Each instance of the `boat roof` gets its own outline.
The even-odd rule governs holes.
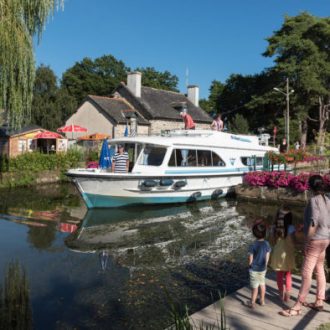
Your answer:
[[[208,130],[174,130],[172,131],[167,131],[160,135],[126,137],[116,138],[109,141],[112,145],[119,142],[126,143],[136,143],[160,145],[167,146],[206,146],[230,148],[251,149],[269,150],[276,151],[278,149],[273,147],[260,145],[258,137],[254,135],[240,135],[218,131]]]

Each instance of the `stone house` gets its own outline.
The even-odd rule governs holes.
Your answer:
[[[210,127],[212,119],[204,110],[199,107],[199,88],[196,86],[188,86],[188,90],[187,97],[183,94],[175,92],[146,87],[141,85],[142,75],[140,72],[128,73],[127,84],[122,83],[113,91],[113,97],[89,96],[71,117],[66,121],[65,125],[79,125],[86,128],[88,134],[98,133],[109,134],[113,137],[122,137],[127,126],[130,126],[130,131],[133,131],[140,135],[160,134],[162,130],[182,129],[184,125],[180,113],[183,107],[187,109],[187,111],[192,117],[196,124],[196,129],[205,129]],[[75,133],[74,138],[79,137],[83,133]]]

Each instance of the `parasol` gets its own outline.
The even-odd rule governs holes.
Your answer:
[[[63,137],[63,136],[55,132],[48,131],[44,131],[39,133],[34,136],[34,139],[62,139]]]

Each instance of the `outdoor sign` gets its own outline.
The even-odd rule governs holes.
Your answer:
[[[66,152],[67,150],[68,142],[67,144],[68,140],[66,139],[57,139],[57,151],[62,152]]]

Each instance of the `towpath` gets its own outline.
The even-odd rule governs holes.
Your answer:
[[[274,273],[271,273],[267,279],[267,285],[266,306],[258,306],[253,310],[246,306],[246,302],[250,296],[250,292],[249,287],[245,287],[224,298],[224,302],[227,325],[227,329],[251,330],[266,329],[264,330],[287,329],[293,330],[312,329],[317,329],[322,323],[330,323],[330,305],[326,303],[323,312],[317,312],[303,306],[302,315],[293,317],[283,317],[277,313],[285,306],[279,298]],[[220,325],[220,306],[219,301],[190,316],[190,320],[196,329],[221,329],[216,325]],[[298,276],[293,276],[293,284],[292,297],[296,298],[300,285],[302,279]],[[317,282],[313,281],[312,289],[308,298],[309,303],[313,301]],[[294,302],[292,299],[287,306],[292,306]]]

